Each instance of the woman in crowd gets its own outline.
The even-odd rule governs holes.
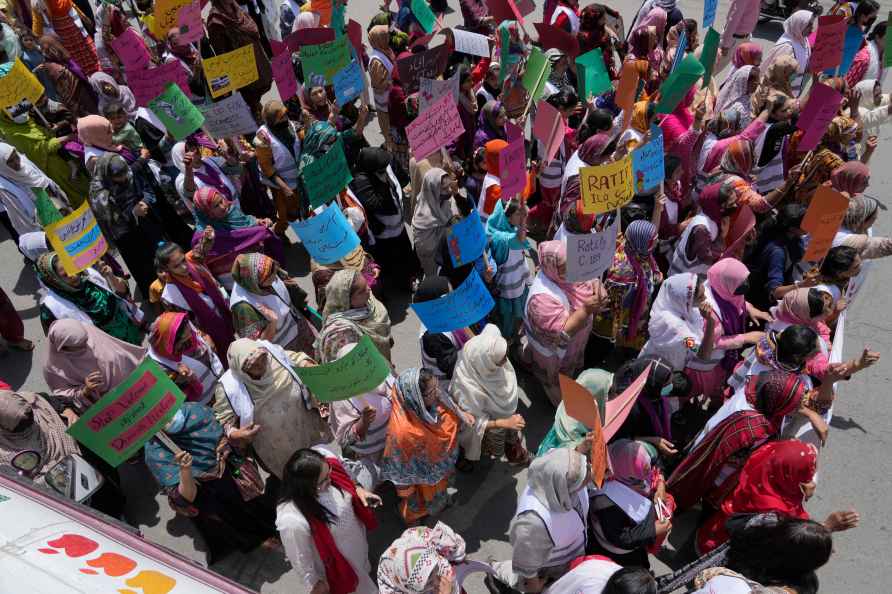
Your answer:
[[[323,325],[316,343],[316,349],[322,363],[328,363],[337,358],[337,354],[344,345],[357,342],[364,336],[369,336],[382,355],[389,361],[393,344],[389,314],[384,306],[371,292],[363,275],[354,270],[348,269],[338,271],[333,275],[326,288],[326,299],[323,311]]]
[[[187,401],[209,404],[214,395],[217,382],[224,372],[222,364],[214,352],[212,339],[194,328],[185,313],[164,312],[153,322],[149,338],[148,355],[166,371],[171,380],[179,386],[186,396]]]
[[[476,149],[485,145],[489,142],[495,140],[507,140],[507,133],[505,129],[505,125],[508,119],[504,106],[501,101],[495,100],[489,100],[482,107],[478,118],[477,131],[474,138],[473,148]]]
[[[763,75],[767,74],[773,65],[784,58],[793,58],[797,64],[796,72],[790,80],[790,85],[797,96],[803,89],[805,78],[805,74],[808,70],[809,62],[812,50],[808,39],[814,28],[816,19],[814,14],[807,10],[798,10],[783,22],[784,34],[779,38],[774,46],[768,50],[764,57],[760,68]]]
[[[209,148],[197,139],[193,137],[189,137],[184,141],[176,143],[170,151],[170,158],[172,163],[180,173],[175,180],[175,187],[181,199],[194,211],[193,202],[195,193],[201,188],[209,186],[217,190],[227,200],[238,204],[239,194],[239,189],[229,176],[239,173],[240,169],[230,154],[225,157],[213,156],[206,156],[202,151]]]
[[[327,286],[334,274],[341,270],[353,270],[361,274],[372,292],[379,286],[378,280],[382,271],[375,262],[370,253],[366,252],[364,246],[360,245],[338,261],[323,265],[311,259],[310,264],[311,276],[318,310],[323,310],[325,306]]]
[[[383,594],[406,594],[442,592],[455,592],[460,588],[453,565],[464,561],[466,544],[463,538],[444,523],[438,522],[433,528],[423,527],[409,528],[384,551],[379,562],[377,574],[379,591]]]
[[[649,452],[655,458],[659,456],[665,459],[673,458],[678,451],[672,440],[670,397],[679,396],[678,391],[685,392],[686,381],[675,381],[678,376],[666,362],[658,358],[641,357],[627,362],[616,371],[613,380],[612,394],[621,394],[637,379],[644,373],[648,374],[643,387],[633,404],[627,418],[614,434],[615,437],[634,439],[646,444]]]
[[[0,207],[4,208],[10,224],[13,237],[17,242],[17,235],[40,231],[42,227],[61,218],[55,203],[50,196],[51,194],[59,204],[67,206],[67,199],[59,187],[42,172],[26,157],[9,144],[0,143]]]
[[[448,225],[453,213],[453,198],[458,192],[457,181],[454,176],[440,168],[432,168],[423,176],[421,192],[418,197],[412,219],[412,226],[415,251],[425,276],[436,276],[438,269],[435,255],[442,239],[446,234]]]
[[[502,335],[513,344],[518,340],[519,330],[523,322],[524,308],[527,298],[530,272],[526,257],[526,251],[530,246],[527,237],[527,209],[515,200],[505,203],[499,200],[492,215],[486,222],[486,234],[492,255],[497,267],[495,282],[497,289],[496,305],[498,313],[498,325]]]
[[[875,236],[870,231],[877,219],[881,207],[879,202],[874,198],[865,196],[854,196],[850,198],[848,208],[842,224],[833,241],[833,246],[846,246],[855,248],[863,259],[871,259],[885,257],[892,254],[892,238]]]
[[[578,446],[593,429],[567,414],[565,403],[561,402],[557,408],[553,425],[540,444],[535,456],[542,456],[551,449],[567,447],[574,448]],[[603,422],[605,418],[606,403],[610,395],[613,382],[613,374],[600,369],[589,369],[584,371],[577,377],[576,382],[586,389],[592,396],[597,407],[599,418]]]
[[[390,46],[390,33],[386,25],[377,25],[368,30],[368,38],[371,49],[368,69],[380,130],[385,142],[385,149],[388,145],[390,124],[388,111],[389,97],[393,78],[392,74],[396,63],[396,56]]]
[[[848,71],[845,75],[846,82],[851,89],[864,80],[876,79],[881,85],[885,75],[886,66],[884,61],[885,39],[887,32],[887,22],[883,21],[876,24],[868,35],[862,47],[855,56]]]
[[[98,113],[98,102],[87,75],[72,58],[70,53],[62,44],[57,35],[50,33],[41,37],[39,42],[46,61],[36,69],[39,73],[44,74],[51,80],[59,101],[65,106],[74,118]]]

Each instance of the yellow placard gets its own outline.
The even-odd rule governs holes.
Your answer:
[[[252,83],[259,78],[255,57],[253,45],[246,45],[236,50],[203,60],[205,76],[213,98],[235,91]]]
[[[627,155],[620,160],[607,164],[580,168],[580,185],[583,202],[583,213],[588,214],[599,214],[611,211],[621,207],[630,202],[634,195],[634,187],[632,173],[632,162],[631,155]]]
[[[44,87],[30,70],[18,59],[17,59],[8,73],[0,79],[0,108],[6,109],[14,106],[27,99],[32,105],[36,103],[44,93]]]
[[[156,0],[154,11],[154,18],[151,24],[151,30],[158,39],[165,39],[170,29],[175,28],[179,26],[178,15],[179,11],[184,7],[191,4],[193,0]]]
[[[46,226],[44,230],[54,250],[58,255],[66,273],[73,275],[91,266],[107,252],[108,245],[99,227],[87,201],[71,214],[56,222]]]

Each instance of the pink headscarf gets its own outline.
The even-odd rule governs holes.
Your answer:
[[[832,171],[830,179],[832,185],[834,189],[840,192],[847,192],[850,197],[854,197],[863,192],[869,185],[870,170],[869,166],[859,161],[849,161]]]
[[[77,133],[80,140],[85,146],[92,146],[100,148],[112,150],[114,146],[112,126],[108,119],[98,115],[88,115],[77,120]]]
[[[651,458],[643,444],[637,441],[626,439],[621,439],[611,444],[608,449],[609,460],[613,479],[633,489],[643,495],[650,495],[653,487],[653,478],[654,474],[651,462]]]
[[[708,269],[707,278],[710,288],[715,296],[734,307],[738,314],[742,314],[745,309],[745,295],[734,295],[737,288],[749,277],[749,270],[742,262],[733,258],[725,258],[715,263]]]
[[[572,283],[567,281],[561,276],[560,268],[566,265],[567,260],[566,253],[566,244],[558,239],[540,243],[538,247],[538,252],[542,273],[550,280],[555,283],[566,296],[572,309],[581,309],[592,293],[591,284],[587,282],[581,283]]]

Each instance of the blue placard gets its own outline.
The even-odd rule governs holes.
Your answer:
[[[855,57],[861,47],[864,37],[862,30],[857,25],[850,25],[846,31],[844,42],[842,60],[837,72],[837,68],[831,68],[824,71],[827,76],[844,76],[851,67]]]
[[[476,261],[483,253],[486,242],[486,236],[485,229],[476,208],[468,216],[451,226],[447,232],[447,241],[453,265],[457,267]]]
[[[664,144],[662,130],[657,126],[651,126],[651,137],[649,142],[635,149],[632,154],[633,176],[636,194],[641,194],[657,187],[665,178]]]
[[[356,249],[360,244],[360,239],[335,202],[325,207],[316,215],[304,221],[295,222],[290,224],[292,228],[300,239],[311,258],[321,264],[329,264],[338,261]]]
[[[684,57],[687,45],[687,36],[686,29],[683,29],[679,37],[675,55],[669,73],[673,72]]]
[[[713,25],[715,20],[718,4],[718,0],[706,0],[704,6],[704,11],[702,27],[703,30],[707,29]]]
[[[493,299],[476,270],[472,270],[470,274],[456,290],[442,297],[421,303],[414,303],[411,307],[429,332],[436,333],[441,333],[463,328],[481,321],[493,308],[495,304]]]
[[[335,74],[333,78],[333,84],[335,92],[337,104],[342,107],[352,101],[362,93],[364,87],[363,74],[357,62],[352,60],[347,66]]]

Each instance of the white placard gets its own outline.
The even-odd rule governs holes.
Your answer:
[[[602,232],[586,234],[566,233],[567,257],[567,266],[566,281],[571,282],[580,282],[598,278],[612,265],[616,249],[616,242],[619,220],[618,215],[611,226]]]
[[[451,93],[457,106],[459,102],[459,74],[457,71],[452,78],[445,80],[436,80],[424,78],[420,78],[419,97],[419,112],[425,111],[432,103],[446,95]]]
[[[210,135],[217,139],[227,138],[252,133],[257,130],[257,125],[252,116],[249,108],[240,93],[235,93],[231,96],[207,106],[198,106],[205,118],[205,127]]]
[[[455,42],[455,51],[472,55],[490,58],[490,50],[489,39],[483,35],[462,30],[452,29]]]

